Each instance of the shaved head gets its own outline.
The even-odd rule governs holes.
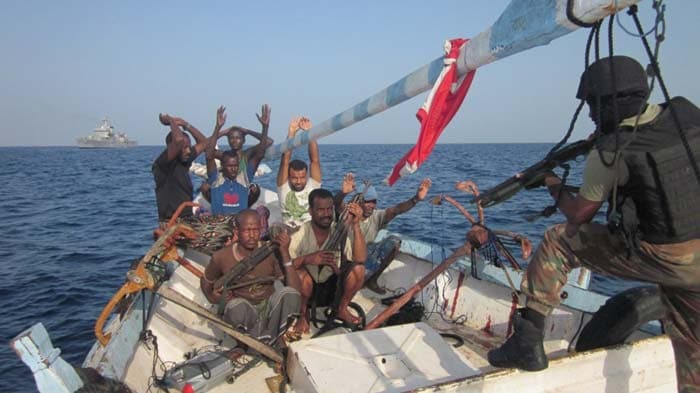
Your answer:
[[[260,221],[259,220],[259,214],[256,210],[250,209],[245,209],[238,213],[235,218],[235,223],[236,227],[240,227],[241,225],[242,224],[248,220],[252,219]]]
[[[258,246],[258,242],[260,238],[261,225],[260,222],[260,217],[257,211],[249,209],[247,209],[240,212],[236,217],[235,222],[239,245],[250,251],[255,250]]]

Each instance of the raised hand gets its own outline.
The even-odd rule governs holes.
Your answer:
[[[216,128],[220,130],[222,128],[226,121],[226,117],[225,108],[224,106],[220,106],[217,110],[216,123]]]
[[[261,113],[260,115],[256,114],[256,116],[262,127],[265,128],[269,127],[271,110],[270,106],[266,104],[264,104],[261,109]]]
[[[343,178],[343,181],[341,187],[341,192],[345,194],[347,194],[355,190],[356,189],[355,178],[354,174],[352,172],[348,172]]]
[[[424,178],[420,184],[416,193],[416,197],[420,200],[423,201],[426,196],[432,184],[432,180],[428,178]]]
[[[169,126],[170,124],[170,116],[166,113],[160,113],[159,116],[159,120],[162,125]]]
[[[305,130],[309,130],[311,127],[312,129],[312,124],[311,120],[305,117],[301,117],[298,124],[300,129]]]
[[[297,116],[299,117],[294,117],[290,122],[288,128],[288,138],[292,138],[300,128],[299,125],[301,118],[301,117]]]
[[[347,218],[346,217],[347,222],[353,225],[359,223],[361,216],[362,218],[363,210],[361,206],[360,208],[360,205],[356,203],[349,203],[346,208],[348,213]]]
[[[479,191],[477,186],[473,181],[467,180],[466,181],[462,181],[457,183],[456,182],[455,189],[463,191],[467,193],[470,193],[476,196],[480,195],[479,194]]]

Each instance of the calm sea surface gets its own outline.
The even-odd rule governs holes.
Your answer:
[[[0,205],[4,218],[0,230],[0,386],[1,392],[34,391],[35,385],[29,369],[20,362],[8,345],[10,339],[36,322],[43,322],[50,333],[54,345],[61,348],[63,359],[79,366],[94,341],[93,326],[100,311],[123,282],[125,273],[131,262],[143,255],[151,244],[151,232],[157,221],[154,186],[149,166],[164,147],[147,146],[121,150],[81,150],[73,147],[27,148],[0,148],[0,183],[3,189]],[[338,190],[343,173],[350,171],[378,186],[380,209],[412,197],[422,177],[429,177],[434,181],[429,197],[442,193],[450,194],[466,206],[468,197],[453,190],[457,181],[474,179],[483,191],[542,158],[552,144],[458,144],[437,146],[429,160],[417,173],[390,188],[380,183],[396,162],[411,147],[407,145],[320,145],[324,187]],[[450,205],[436,206],[423,202],[410,212],[395,219],[388,228],[421,240],[450,247],[460,245],[467,227],[465,219]],[[537,245],[546,226],[564,220],[560,214],[530,224],[523,217],[543,209],[552,201],[543,189],[522,192],[506,203],[486,210],[487,225],[495,229],[507,229],[527,235]],[[622,282],[594,276],[594,288],[609,295],[627,287]],[[278,164],[266,161],[274,172],[255,180],[263,186],[274,189]],[[580,162],[572,169],[571,184],[580,184]],[[299,149],[294,158],[306,159],[305,149]]]

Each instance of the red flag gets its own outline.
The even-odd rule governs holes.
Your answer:
[[[421,125],[420,132],[417,143],[395,166],[392,172],[385,181],[391,186],[401,177],[416,171],[428,157],[432,151],[440,135],[459,109],[473,80],[475,70],[471,71],[462,77],[458,79],[456,60],[459,55],[461,47],[469,40],[461,39],[454,39],[445,42],[445,66],[423,105],[418,111],[416,115]]]

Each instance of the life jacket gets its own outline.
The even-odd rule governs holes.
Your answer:
[[[700,237],[700,186],[668,105],[663,105],[662,111],[654,120],[638,126],[636,133],[632,133],[634,127],[622,126],[618,133],[604,136],[597,144],[599,150],[615,152],[616,146],[623,147],[621,157],[630,172],[627,184],[618,188],[618,208],[623,214],[623,226],[627,229],[636,225],[640,239],[653,244],[677,243]],[[675,97],[671,101],[694,157],[700,159],[700,109],[683,97]]]

